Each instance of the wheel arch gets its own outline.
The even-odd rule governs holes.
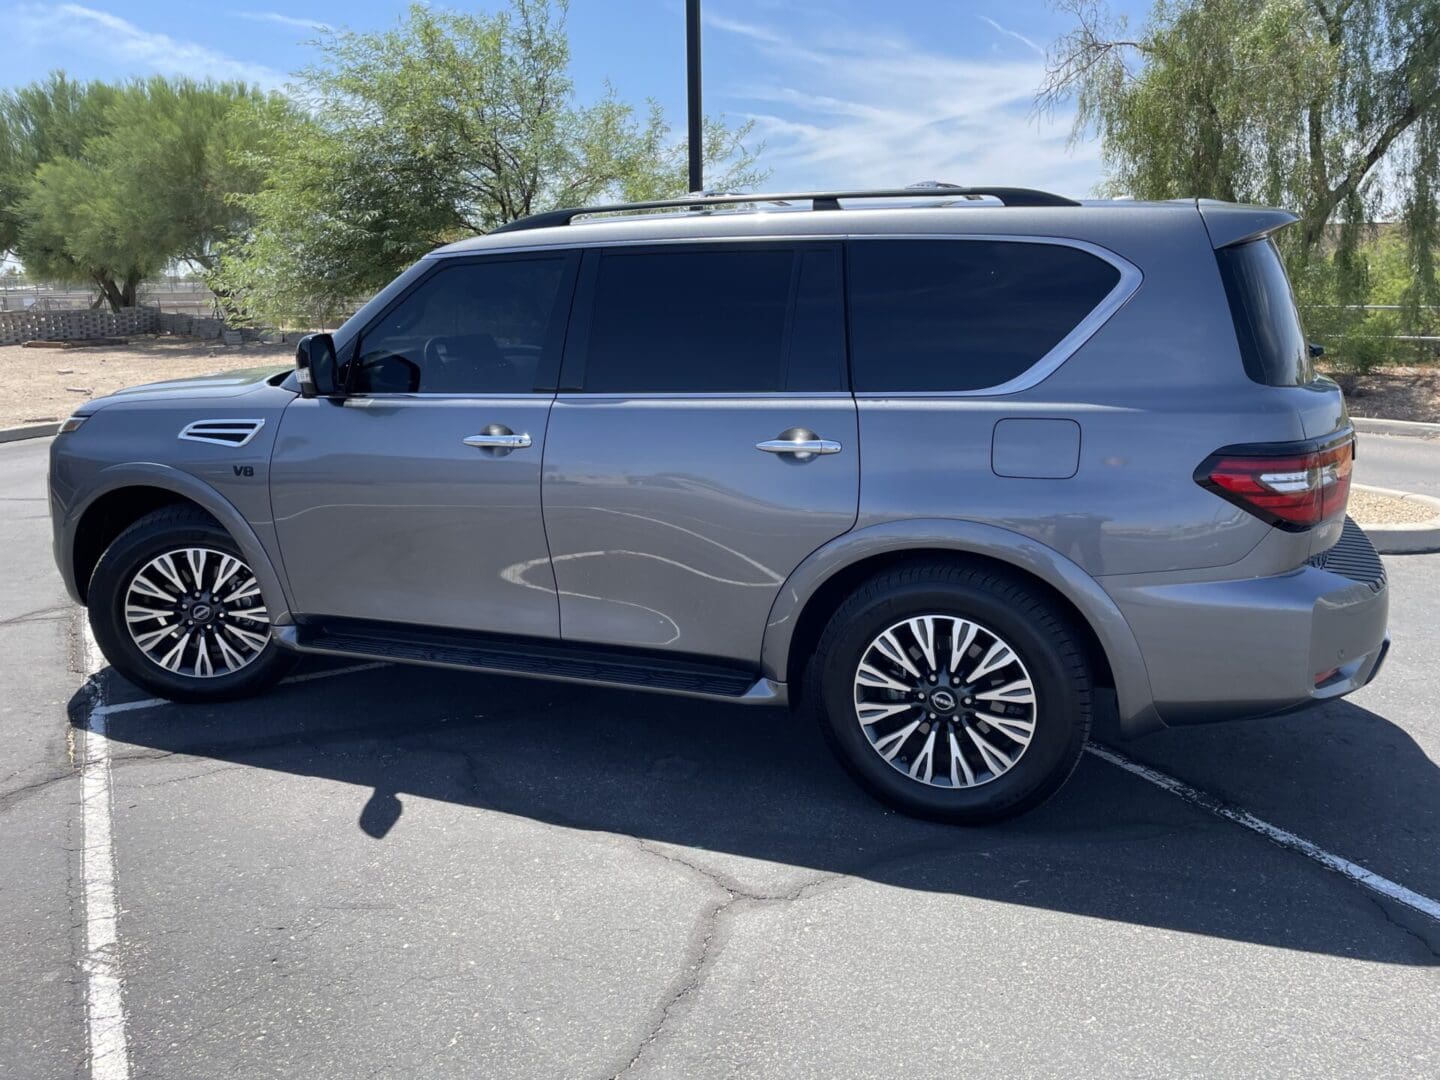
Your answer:
[[[217,491],[190,474],[153,462],[108,468],[102,475],[103,482],[95,487],[85,502],[72,510],[64,524],[62,536],[67,555],[63,563],[72,574],[73,594],[85,604],[91,575],[102,554],[125,529],[145,515],[167,505],[192,504],[208,514],[229,533],[258,578],[275,622],[288,622],[288,594],[264,544],[238,509]]]
[[[939,519],[883,523],[845,534],[811,554],[790,576],[772,606],[762,648],[762,671],[767,677],[788,683],[794,696],[800,689],[800,674],[829,617],[855,588],[867,578],[910,562],[940,560],[988,565],[1027,583],[1048,597],[1070,620],[1084,642],[1097,684],[1114,686],[1123,732],[1134,736],[1161,727],[1138,643],[1118,607],[1083,569],[1054,550],[1027,537],[994,526],[957,520]]]

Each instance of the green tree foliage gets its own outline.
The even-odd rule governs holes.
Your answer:
[[[301,73],[296,92],[306,114],[268,116],[259,167],[269,178],[259,191],[239,201],[257,222],[243,243],[230,245],[220,277],[248,316],[289,323],[331,319],[432,248],[537,211],[610,197],[646,198],[685,192],[685,144],[674,141],[658,106],[639,113],[608,90],[592,105],[578,103],[569,68],[565,2],[514,0],[506,12],[472,15],[413,5],[395,29],[378,33],[334,32],[321,37],[325,60]],[[707,172],[715,186],[751,185],[762,179],[743,143],[749,127],[732,130],[712,120],[704,132]]]
[[[1440,0],[1158,0],[1144,25],[1132,31],[1099,0],[1060,0],[1075,26],[1052,47],[1039,101],[1043,109],[1073,100],[1077,108],[1074,138],[1098,133],[1109,174],[1107,192],[1144,198],[1207,197],[1284,206],[1296,210],[1302,221],[1280,237],[1311,328],[1329,336],[1333,352],[1341,339],[1377,336],[1352,306],[1368,298],[1369,263],[1362,250],[1366,221],[1397,218],[1402,222],[1408,273],[1402,301],[1414,320],[1423,304],[1440,303],[1436,256],[1440,241]]]
[[[247,211],[233,200],[234,192],[254,191],[261,179],[249,162],[266,113],[288,108],[240,84],[216,84],[156,78],[118,86],[75,82],[58,73],[47,81],[0,95],[0,249],[19,257],[30,275],[54,281],[94,285],[114,309],[134,303],[139,282],[174,260],[188,261],[205,272],[215,267],[217,245],[248,226]]]

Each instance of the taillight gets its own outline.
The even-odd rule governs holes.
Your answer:
[[[1194,473],[1197,483],[1269,523],[1287,531],[1302,531],[1345,512],[1353,466],[1355,441],[1353,431],[1348,430],[1338,436],[1303,442],[1230,446],[1214,452]]]

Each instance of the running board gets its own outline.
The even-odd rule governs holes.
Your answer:
[[[528,639],[508,639],[462,631],[417,628],[347,619],[272,627],[272,636],[282,646],[304,653],[366,659],[669,693],[749,704],[785,704],[785,685],[724,664]]]

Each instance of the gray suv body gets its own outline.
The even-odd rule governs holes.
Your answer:
[[[1097,690],[1112,690],[1122,732],[1267,714],[1353,691],[1375,675],[1388,645],[1385,571],[1363,534],[1343,515],[1354,440],[1339,387],[1315,373],[1271,235],[1294,219],[1281,211],[1203,202],[1078,204],[1038,193],[999,191],[1000,199],[905,205],[815,197],[811,210],[735,210],[534,219],[433,252],[376,296],[334,334],[303,341],[297,369],[142,386],[84,406],[52,446],[51,495],[57,565],[115,668],[158,693],[183,701],[248,693],[276,679],[294,652],[367,657],[611,684],[758,704],[797,702],[814,713],[841,760],[872,793],[911,813],[972,822],[1022,811],[1057,789],[1079,759]]]

